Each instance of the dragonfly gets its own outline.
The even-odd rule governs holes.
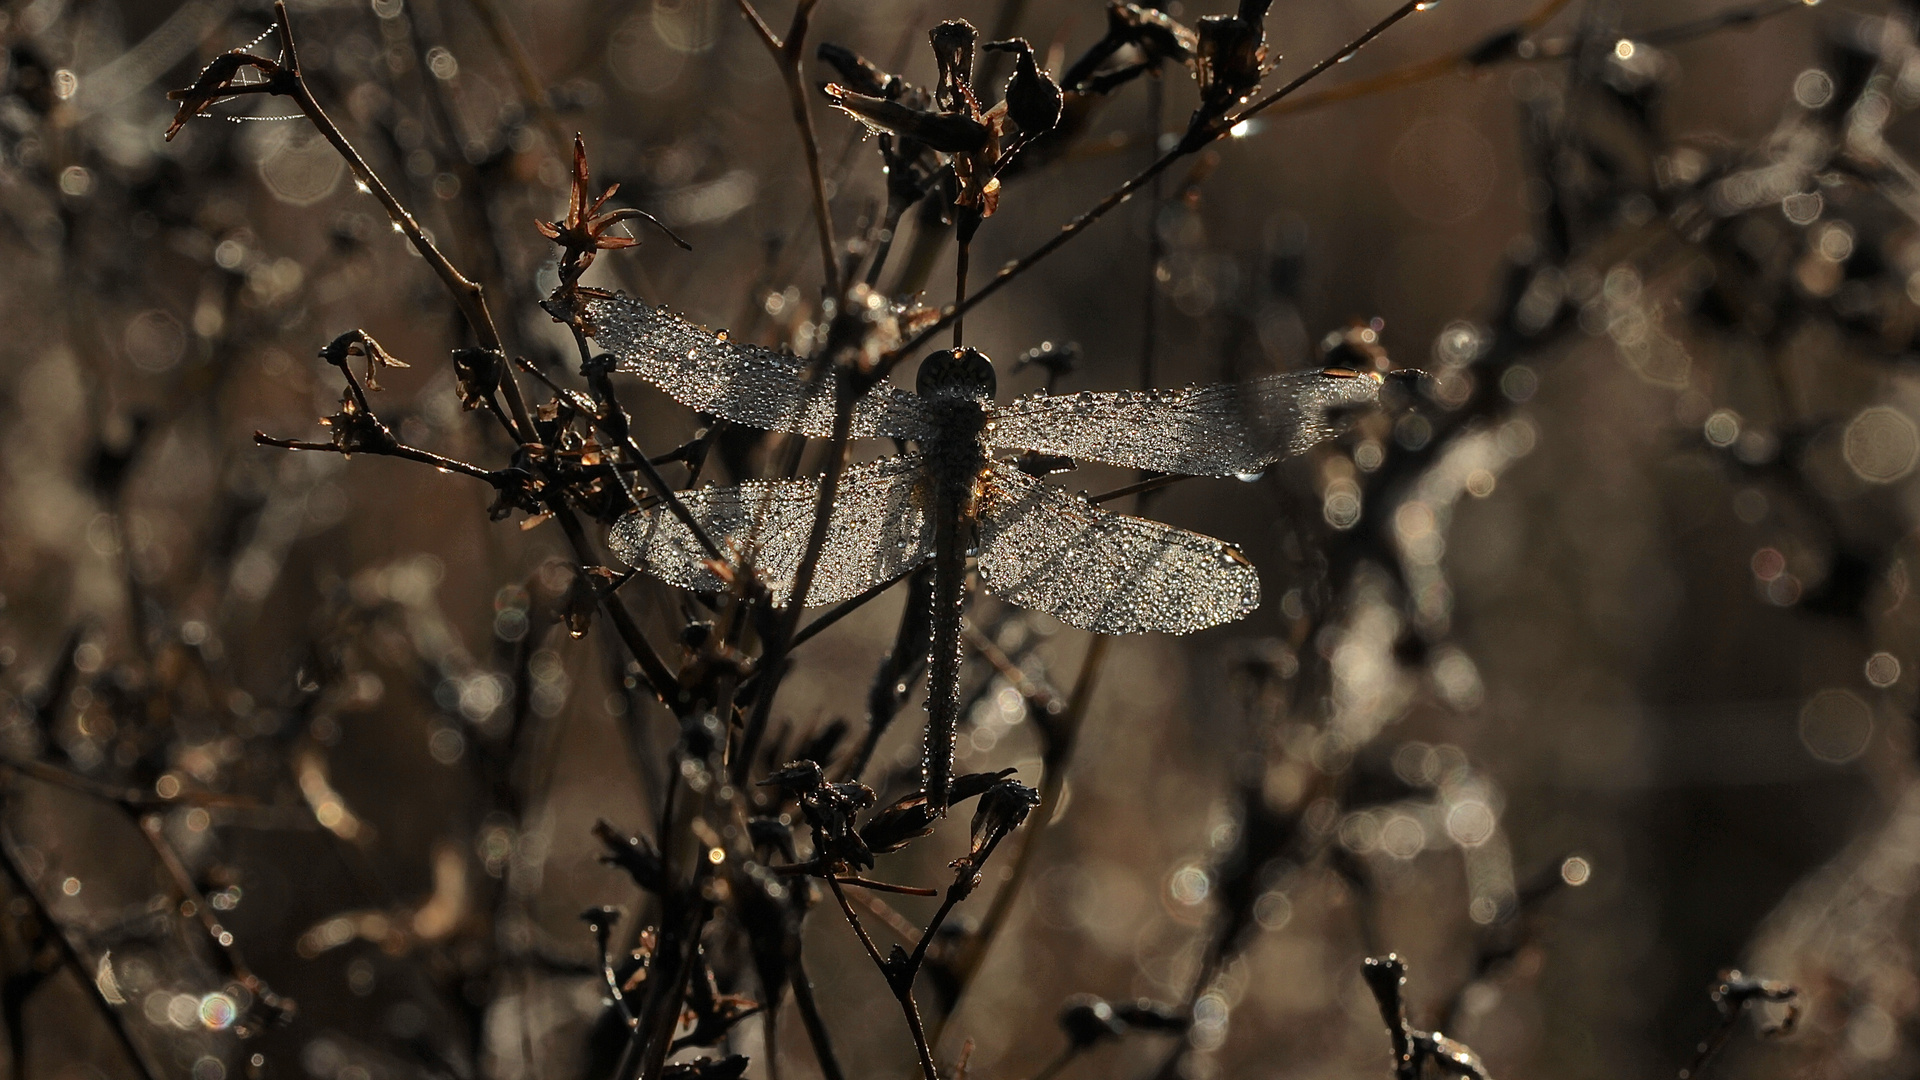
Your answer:
[[[929,806],[944,811],[950,793],[962,657],[962,619],[969,554],[986,593],[1095,633],[1189,633],[1245,617],[1261,600],[1258,573],[1234,546],[1212,537],[1098,507],[1085,497],[1041,480],[995,453],[1009,451],[1189,476],[1248,476],[1333,435],[1345,413],[1377,403],[1383,376],[1371,371],[1315,370],[1171,391],[1034,393],[999,406],[994,365],[974,348],[934,352],[922,361],[913,392],[882,381],[853,404],[850,435],[900,439],[916,449],[843,469],[813,577],[804,597],[791,595],[814,522],[821,478],[766,479],[680,492],[676,496],[703,531],[781,604],[826,605],[848,601],[932,561],[932,615],[921,786]],[[636,299],[622,296],[595,300],[588,310],[598,343],[614,356],[614,370],[639,376],[694,411],[752,427],[827,439],[834,431],[838,373],[793,354],[731,340]],[[675,586],[703,592],[725,592],[731,567],[717,566],[683,520],[659,503],[627,513],[610,528],[610,545],[620,559]]]

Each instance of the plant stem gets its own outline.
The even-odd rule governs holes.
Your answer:
[[[797,956],[788,979],[794,991],[795,1003],[807,1031],[823,1076],[824,1080],[844,1080],[844,1076],[832,1045],[831,1039],[814,997],[812,983],[802,961]]]
[[[65,927],[54,917],[41,896],[17,862],[7,837],[0,835],[0,867],[19,897],[33,909],[34,917],[40,921],[58,949],[63,960],[86,989],[86,995],[113,1034],[126,1058],[143,1080],[159,1080],[159,1074],[133,1036],[124,1016],[102,993],[95,973],[68,935]],[[16,1060],[23,1056],[16,1047]]]
[[[1010,916],[1014,902],[1033,867],[1045,830],[1052,823],[1065,787],[1066,771],[1111,642],[1109,635],[1092,636],[1067,706],[1054,721],[1044,750],[1041,801],[1026,826],[1026,834],[1008,878],[996,892],[979,928],[961,951],[952,967],[959,985],[952,1008],[939,1021],[934,1030],[936,1044],[946,1025],[957,1013],[992,946]]]
[[[344,159],[357,180],[380,202],[395,226],[412,243],[452,295],[483,348],[503,354],[503,345],[485,299],[484,288],[456,269],[334,123],[311,92],[301,72],[296,44],[291,30],[285,0],[275,0],[276,19],[289,82],[287,92],[306,117]],[[510,369],[502,372],[501,387],[512,411],[519,439],[524,443],[535,441],[533,424],[516,380]]]
[[[980,290],[956,305],[888,354],[880,366],[883,375],[941,331],[963,318],[966,312],[1027,271],[1125,201],[1177,161],[1226,135],[1234,125],[1272,106],[1308,82],[1353,55],[1399,21],[1433,4],[1436,0],[1410,0],[1343,47],[1280,88],[1231,117],[1221,119],[1211,127],[1189,131],[1182,141],[1135,176],[1128,179],[1034,250],[1002,269]]]
[[[737,0],[740,7],[772,55],[782,75],[795,125],[800,135],[808,169],[823,266],[826,294],[835,298],[841,294],[840,268],[836,256],[837,247],[816,134],[810,111],[810,100],[804,80],[802,58],[811,15],[819,0],[799,0],[785,40],[776,37],[750,0]]]

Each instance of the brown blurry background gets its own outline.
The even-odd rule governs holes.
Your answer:
[[[1735,1037],[1728,1075],[1907,1076],[1920,1060],[1920,990],[1913,963],[1920,835],[1912,740],[1920,394],[1911,360],[1916,204],[1886,194],[1885,171],[1831,165],[1805,204],[1726,210],[1722,229],[1779,291],[1733,290],[1780,310],[1763,331],[1709,322],[1670,259],[1650,268],[1633,230],[1673,211],[1628,119],[1562,120],[1618,154],[1620,196],[1556,252],[1543,222],[1557,203],[1527,131],[1529,102],[1580,109],[1572,59],[1491,64],[1295,115],[1266,115],[1165,177],[1155,380],[1169,386],[1311,365],[1324,333],[1377,315],[1394,362],[1448,376],[1428,409],[1459,405],[1504,309],[1509,267],[1558,260],[1569,325],[1500,355],[1500,397],[1389,487],[1353,461],[1431,448],[1384,417],[1256,482],[1198,480],[1161,493],[1151,516],[1235,542],[1261,570],[1267,603],[1248,620],[1193,637],[1115,639],[1054,821],[1007,927],[937,1050],[945,1068],[971,1039],[970,1077],[1032,1077],[1063,1045],[1053,1018],[1070,994],[1185,1002],[1252,789],[1285,804],[1305,774],[1367,769],[1406,791],[1305,810],[1324,847],[1258,883],[1251,936],[1200,998],[1187,1036],[1137,1035],[1089,1051],[1065,1075],[1149,1076],[1182,1037],[1186,1077],[1382,1076],[1388,1047],[1358,961],[1389,949],[1408,959],[1413,1016],[1473,1045],[1496,1077],[1672,1075],[1717,1018],[1706,988],[1729,965],[1799,985],[1806,1015],[1785,1041]],[[598,1076],[588,1033],[605,1008],[581,908],[646,905],[589,833],[595,819],[646,829],[674,729],[662,711],[617,686],[618,646],[601,626],[575,641],[540,615],[572,581],[556,526],[488,521],[485,485],[397,460],[257,448],[251,433],[322,440],[340,388],[317,348],[359,326],[412,366],[382,373],[381,414],[408,442],[497,468],[512,448],[457,397],[447,350],[464,343],[458,311],[327,144],[301,121],[225,122],[293,111],[263,96],[219,106],[166,143],[169,89],[266,28],[272,13],[251,1],[7,3],[0,119],[0,689],[12,926],[0,939],[25,1076],[136,1076],[89,996],[106,996],[160,1076],[316,1078]],[[597,178],[689,239],[604,255],[589,278],[768,344],[810,336],[819,286],[805,175],[777,70],[733,5],[722,0],[307,0],[292,6],[304,64],[326,109],[459,265],[485,282],[508,345],[574,386],[567,336],[535,304],[556,283],[552,248],[532,227],[565,207],[565,135],[583,132]],[[1920,85],[1910,30],[1871,5],[1829,3],[1640,50],[1658,85],[1659,162],[1780,163],[1824,100],[1805,74],[1876,48],[1887,145],[1911,151]],[[999,361],[1002,400],[1042,384],[1011,361],[1046,340],[1081,346],[1064,390],[1137,387],[1153,201],[1137,197],[966,320],[971,342]],[[1064,157],[1014,181],[974,245],[976,269],[1014,259],[1151,159],[1146,79],[1116,92]],[[918,1064],[886,988],[828,902],[807,923],[809,967],[849,1076],[912,1076]],[[897,590],[803,648],[775,714],[802,729],[861,711],[904,601]],[[810,40],[843,43],[926,86],[934,72],[924,30],[945,17],[994,23],[996,3],[823,0]],[[1335,86],[1470,48],[1533,10],[1521,0],[1453,0],[1406,22],[1325,80]],[[874,144],[819,99],[813,109],[842,239],[870,225],[883,193]],[[1278,85],[1385,14],[1379,2],[1281,3],[1267,21]],[[179,859],[252,969],[299,1012],[243,1041],[222,1010],[252,1004],[181,899],[160,852]],[[1692,1],[1574,4],[1530,39],[1605,43],[1724,9]],[[962,744],[963,770],[1016,766],[1037,785],[1040,747],[1011,690],[990,688]],[[1070,59],[1103,29],[1093,0],[1033,0],[1018,31]],[[527,802],[502,817],[482,753],[515,692],[536,717],[510,770]],[[631,378],[620,387],[649,451],[679,446],[695,419]],[[964,815],[881,869],[890,880],[938,884],[965,843]],[[1039,617],[1005,631],[1042,637],[1030,670],[1069,688],[1089,637]],[[146,797],[230,792],[248,805],[124,806],[23,770],[25,761]],[[1866,334],[1823,306],[1845,277],[1906,306]],[[636,581],[627,598],[664,642],[680,602],[665,586]],[[781,1077],[816,1075],[791,1008],[778,1026]],[[1158,125],[1177,133],[1194,100],[1190,79],[1169,67]],[[89,970],[81,979],[41,934],[32,887]],[[483,12],[495,10],[548,103],[536,108]],[[1475,945],[1504,925],[1518,951],[1476,981]],[[917,707],[888,735],[881,758],[915,759]],[[772,1077],[757,1019],[730,1046]],[[1576,881],[1514,914],[1520,884]],[[1065,484],[1100,491],[1130,478],[1088,468]],[[523,687],[506,679],[514,649],[532,640]],[[950,300],[949,249],[925,299]]]

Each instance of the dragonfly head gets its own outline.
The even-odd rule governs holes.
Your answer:
[[[921,397],[931,399],[963,399],[992,401],[997,391],[997,382],[991,361],[977,350],[969,347],[932,353],[921,363],[916,382],[916,390]]]

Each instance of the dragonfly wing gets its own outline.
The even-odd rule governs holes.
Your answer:
[[[617,357],[616,370],[641,376],[692,409],[747,426],[824,438],[832,435],[837,377],[830,367],[813,374],[810,363],[788,353],[728,340],[665,310],[626,296],[595,300],[587,310],[598,342]],[[925,438],[932,431],[918,396],[885,382],[875,385],[854,407],[852,434],[859,437]]]
[[[926,508],[926,470],[919,455],[905,455],[847,467],[842,475],[823,552],[808,591],[808,605],[826,605],[846,600],[912,569],[932,554],[933,532]],[[711,487],[678,493],[680,500],[735,567],[751,567],[778,603],[787,603],[812,528],[821,478],[752,481],[733,487]],[[610,543],[618,558],[673,585],[699,591],[722,591],[726,586],[689,528],[663,503],[627,514],[610,530]]]
[[[1279,374],[1241,384],[1219,384],[1182,390],[1026,396],[990,413],[987,441],[996,448],[1027,450],[1167,473],[1210,476],[1260,472],[1281,458],[1304,450],[1335,433],[1340,411],[1377,401],[1381,381],[1373,375],[1314,371]]]
[[[992,468],[982,496],[978,565],[981,581],[990,592],[1010,602],[1047,613],[1080,628],[1102,633],[1166,632],[1186,633],[1238,619],[1258,606],[1260,594],[1256,569],[1233,547],[1217,539],[1144,519],[1101,510],[1083,497],[1033,479],[998,462]]]

